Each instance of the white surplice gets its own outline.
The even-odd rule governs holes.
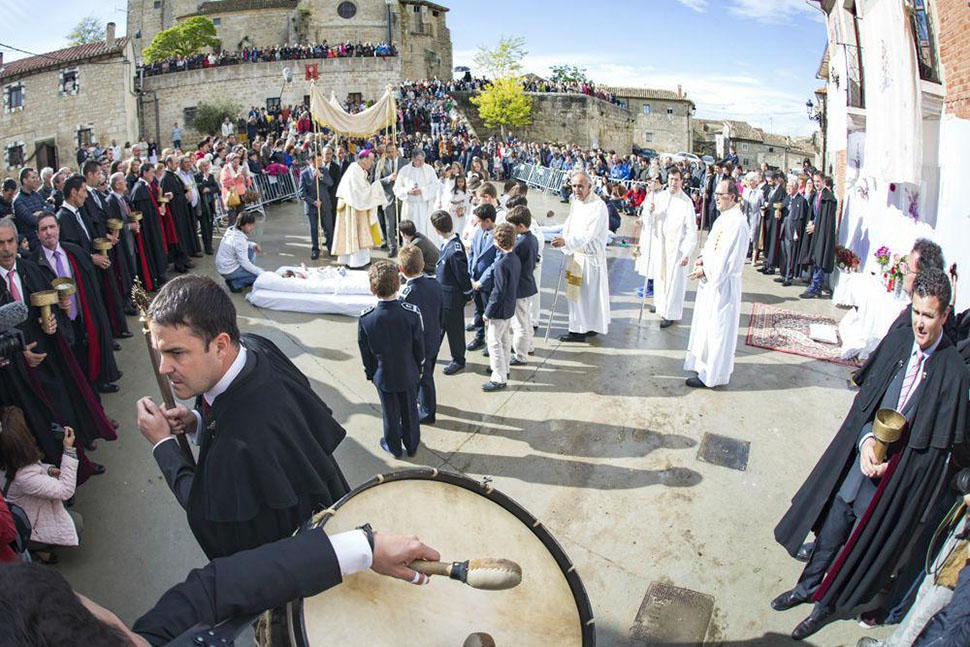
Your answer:
[[[693,203],[683,190],[673,195],[668,189],[657,196],[651,226],[657,233],[651,255],[652,275],[654,279],[654,304],[657,314],[664,319],[674,321],[681,320],[687,283],[688,266],[681,266],[681,260],[690,257],[697,243],[697,230]]]
[[[567,255],[566,271],[578,264],[582,280],[575,299],[569,298],[570,290],[566,290],[569,313],[569,332],[580,333],[592,331],[606,335],[611,318],[606,247],[609,219],[606,203],[591,192],[585,202],[573,199],[570,205],[570,212],[564,224],[562,234],[565,244],[562,250]]]
[[[370,249],[376,244],[372,234],[378,222],[377,214],[378,208],[387,205],[386,195],[380,180],[370,182],[368,175],[358,162],[353,162],[342,177],[336,192],[337,202],[334,237],[333,253],[338,256],[338,263],[354,268],[363,266],[370,262]]]
[[[402,203],[402,220],[410,220],[415,223],[416,230],[426,236],[433,232],[430,222],[430,216],[439,197],[439,182],[434,170],[429,164],[424,164],[419,168],[410,163],[399,170],[393,189],[394,194]],[[416,187],[421,190],[418,195],[411,195],[409,192]]]
[[[656,201],[663,191],[649,191],[641,205],[639,218],[641,226],[638,242],[640,254],[635,263],[635,270],[639,274],[650,279],[654,279],[653,270],[651,260],[655,249],[659,249],[659,231],[654,225],[655,219],[649,208],[653,205],[656,212]]]
[[[703,261],[704,276],[698,284],[684,369],[696,371],[700,380],[708,387],[727,384],[734,367],[742,292],[742,272],[748,244],[748,227],[746,218],[738,206],[719,214],[706,240],[699,258]]]

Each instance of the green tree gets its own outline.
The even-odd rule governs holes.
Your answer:
[[[469,99],[477,107],[479,116],[488,128],[499,126],[504,140],[506,128],[513,130],[531,123],[532,100],[526,94],[519,77],[500,77],[490,83],[476,96]]]
[[[494,49],[489,49],[483,45],[481,45],[473,60],[476,67],[483,72],[490,78],[496,79],[502,77],[516,77],[520,75],[522,68],[522,60],[528,52],[524,48],[525,42],[524,38],[514,36],[508,37],[502,36]]]
[[[67,35],[67,38],[72,45],[82,45],[88,43],[104,40],[105,36],[105,28],[100,18],[93,16],[87,16],[79,21],[72,32]]]
[[[150,45],[142,50],[143,57],[147,64],[173,57],[187,57],[195,54],[208,47],[216,48],[220,45],[220,41],[216,36],[216,29],[211,20],[202,16],[195,16],[184,20],[172,27],[156,34]]]
[[[234,123],[242,111],[242,106],[228,99],[220,99],[210,103],[204,102],[197,104],[194,116],[186,126],[197,132],[208,135],[216,135],[220,133],[223,120],[227,117]]]
[[[555,83],[589,83],[589,78],[586,73],[586,68],[579,68],[578,66],[564,65],[554,65],[549,67],[552,73],[551,81]]]

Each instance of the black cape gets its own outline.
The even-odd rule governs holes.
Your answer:
[[[137,248],[133,233],[129,227],[127,218],[120,203],[126,198],[111,193],[106,199],[106,211],[108,220],[116,220],[123,224],[119,232],[119,241],[110,252],[112,269],[119,292],[124,304],[130,302],[131,296],[131,290],[136,272],[136,258]]]
[[[187,510],[189,524],[202,549],[210,559],[228,555],[289,536],[318,509],[331,505],[350,490],[332,454],[347,433],[334,419],[330,409],[313,391],[308,380],[270,340],[254,335],[242,335],[242,344],[247,348],[247,361],[241,373],[214,402],[203,425],[199,458],[186,501],[181,501]]]
[[[809,205],[806,197],[800,194],[792,195],[789,206],[786,235],[786,239],[792,243],[791,252],[791,258],[787,261],[796,272],[800,264],[801,249],[806,239],[805,229],[809,218]],[[797,234],[797,240],[794,239]]]
[[[912,398],[918,398],[911,411],[908,439],[892,446],[888,457],[892,471],[881,482],[875,497],[820,587],[815,601],[833,609],[837,617],[851,617],[858,611],[878,603],[877,596],[889,582],[892,575],[907,563],[912,542],[922,534],[929,513],[956,466],[970,464],[966,436],[970,374],[953,343],[944,334],[936,350],[925,365],[924,376]],[[795,496],[790,508],[774,530],[776,540],[794,557],[809,532],[818,530],[848,470],[855,465],[856,446],[861,429],[873,417],[890,382],[911,353],[914,339],[911,327],[892,329],[854,377],[861,388],[840,430]],[[952,450],[952,465],[946,461]]]
[[[173,219],[177,233],[180,247],[185,254],[192,255],[197,254],[202,250],[195,229],[196,220],[192,212],[192,208],[185,195],[185,185],[181,178],[172,171],[165,171],[160,180],[161,194],[172,193],[172,198],[168,205],[172,212]]]
[[[162,229],[162,221],[153,201],[150,188],[146,182],[140,179],[135,184],[130,194],[130,202],[134,211],[138,211],[142,213],[140,224],[141,249],[144,253],[144,259],[154,288],[157,289],[165,279],[167,264],[167,251]]]
[[[766,250],[765,263],[773,267],[781,266],[782,236],[782,231],[787,212],[788,197],[785,191],[785,186],[777,188],[770,193],[766,202],[767,207],[763,221],[766,223],[765,252]],[[782,203],[781,217],[776,219],[775,202]]]
[[[822,193],[818,212],[815,217],[815,229],[812,236],[810,252],[811,262],[815,265],[821,267],[824,272],[831,273],[835,267],[835,253],[837,242],[837,200],[830,189],[825,188]]]
[[[82,283],[75,295],[78,311],[78,321],[74,325],[73,338],[68,333],[67,327],[73,324],[65,319],[64,327],[65,336],[80,354],[78,361],[94,384],[116,382],[121,376],[114,356],[110,316],[102,298],[101,284],[102,273],[92,262],[89,254],[79,247],[67,242],[62,242],[61,246],[73,261],[78,273],[74,278]],[[51,268],[41,245],[32,253],[31,259],[46,273],[48,285],[57,275],[56,268]],[[86,355],[88,348],[93,345],[97,347],[93,350],[98,354],[100,370],[96,373],[90,371]],[[86,301],[86,312],[83,305]],[[82,303],[82,288],[84,298]]]
[[[124,310],[124,301],[115,275],[116,269],[110,266],[106,269],[94,266],[100,285],[101,296],[111,329],[112,337],[119,337],[128,331]],[[96,237],[107,238],[108,234],[107,223],[108,219],[106,197],[97,190],[89,187],[86,200],[81,210],[87,214],[94,228],[92,234]],[[109,260],[114,263],[114,248],[108,251]],[[95,251],[89,248],[89,252]]]

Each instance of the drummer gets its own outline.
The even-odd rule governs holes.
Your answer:
[[[179,404],[166,411],[146,396],[137,402],[137,425],[152,446],[153,455],[177,500],[187,512],[189,526],[209,560],[230,555],[290,536],[317,508],[329,506],[350,490],[332,454],[347,432],[333,419],[330,409],[311,388],[308,380],[270,340],[253,334],[240,335],[234,306],[227,293],[210,278],[189,274],[169,281],[154,298],[148,313],[152,339],[160,355],[159,376],[169,381],[178,399],[196,399],[193,410]],[[178,434],[189,434],[199,448],[198,465],[184,455],[174,437]]]
[[[415,559],[439,561],[439,552],[422,544],[416,537],[357,529],[329,537],[318,528],[250,550],[214,560],[201,569],[192,571],[184,582],[173,587],[161,597],[157,604],[128,629],[115,614],[72,590],[66,580],[56,570],[21,562],[0,568],[0,604],[12,626],[30,627],[30,633],[49,645],[96,645],[100,647],[145,647],[149,645],[164,645],[199,624],[210,627],[231,618],[252,616],[299,598],[312,596],[341,583],[343,576],[369,568],[381,574],[419,584],[427,583],[427,577],[414,572],[406,566]],[[367,535],[373,538],[373,546],[360,561],[347,558],[339,546],[361,542],[368,546]]]

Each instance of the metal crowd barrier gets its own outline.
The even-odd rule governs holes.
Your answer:
[[[512,177],[518,180],[525,181],[530,187],[539,189],[545,192],[558,193],[570,170],[554,169],[533,164],[519,163],[513,167]],[[604,177],[605,181],[611,184],[619,184],[628,190],[634,184],[643,182],[636,180],[615,180]]]
[[[297,198],[297,190],[293,174],[288,171],[277,175],[270,175],[266,174],[253,176],[255,188],[258,190],[260,199],[259,204],[261,205],[293,199]],[[247,210],[250,210],[250,205],[247,205]]]

